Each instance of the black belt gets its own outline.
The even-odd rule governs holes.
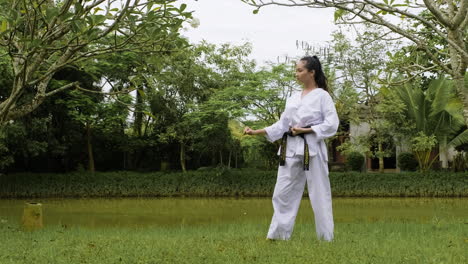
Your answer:
[[[287,139],[288,136],[294,137],[291,130],[288,130],[290,131],[284,133],[282,137],[281,145],[280,158],[280,166],[284,166],[285,164],[286,157]],[[308,171],[309,169],[310,160],[309,153],[309,149],[306,138],[305,138],[304,134],[300,134],[295,136],[299,136],[304,139],[304,152],[303,165],[303,169]],[[306,126],[308,127],[302,127],[305,128],[310,128],[310,126]]]

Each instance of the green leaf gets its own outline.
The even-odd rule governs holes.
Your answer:
[[[380,15],[378,14],[387,15],[388,13],[389,12],[382,10],[380,10],[375,14]]]
[[[30,47],[32,48],[40,46],[42,43],[43,42],[39,39],[35,39],[30,42]]]
[[[452,117],[454,122],[457,124],[453,123],[451,125],[452,127],[458,129],[458,127],[462,126],[465,124],[463,116],[463,105],[460,99],[461,98],[456,97],[449,100],[446,105],[444,110]]]
[[[144,114],[153,118],[154,119],[156,119],[156,116],[152,114],[152,113],[147,111],[143,111]]]
[[[94,14],[93,19],[95,25],[99,25],[103,23],[106,19],[106,16],[102,15],[95,15]]]
[[[334,20],[335,22],[341,18],[346,12],[345,10],[341,9],[337,9],[334,14]]]
[[[53,19],[59,14],[59,10],[57,8],[53,7],[48,7],[46,10],[46,19],[47,21],[51,21]]]
[[[461,145],[466,144],[468,143],[468,129],[467,129],[458,135],[448,143],[449,146],[453,146],[456,147]]]
[[[83,6],[80,4],[82,3],[76,2],[74,6],[75,12],[75,14],[78,14],[82,12],[83,10]]]
[[[259,10],[260,9],[255,9],[257,10],[253,10],[253,14],[258,14]]]
[[[7,21],[3,20],[0,27],[0,33],[1,33],[5,32],[8,28],[8,24]]]
[[[427,91],[428,95],[432,98],[432,108],[433,110],[431,114],[432,116],[444,111],[445,108],[449,100],[452,95],[453,87],[452,83],[444,78],[438,78],[440,79],[432,80],[429,84]]]
[[[95,14],[100,11],[103,11],[103,9],[99,7],[95,7],[97,8],[94,8],[94,14]]]
[[[181,4],[180,9],[179,7],[180,12],[182,12],[186,9],[187,5],[185,4]]]
[[[142,97],[146,97],[146,93],[141,89],[139,89],[137,90],[140,96]]]
[[[69,12],[67,13],[66,13],[62,16],[59,18],[63,21],[66,21],[70,18],[74,16],[74,14]]]
[[[72,28],[75,32],[80,33],[80,32],[84,32],[87,27],[86,28],[86,23],[83,22],[85,21],[79,20],[73,20],[71,23]]]

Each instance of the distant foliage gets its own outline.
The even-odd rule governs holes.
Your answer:
[[[468,154],[464,152],[460,152],[456,154],[453,159],[453,170],[456,172],[461,172],[468,171]]]
[[[415,171],[417,170],[418,162],[415,157],[414,154],[407,152],[403,152],[398,155],[398,165],[401,170],[406,171]]]
[[[238,169],[214,168],[194,171],[172,173],[158,172],[147,173],[125,172],[98,172],[94,174],[88,172],[64,174],[16,174],[0,175],[0,198],[89,197],[173,197],[177,196],[204,197],[270,197],[273,193],[277,172],[248,169]],[[333,196],[356,197],[468,197],[468,186],[465,173],[444,173],[440,172],[420,173],[387,173],[383,174],[347,172],[343,173],[332,173],[330,175]]]
[[[361,171],[362,167],[363,166],[365,157],[360,153],[358,152],[350,152],[346,157],[347,161],[346,162],[349,168],[353,171]]]

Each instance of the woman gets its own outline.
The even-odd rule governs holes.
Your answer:
[[[282,139],[282,143],[279,151],[280,159],[280,164],[273,196],[273,204],[274,212],[268,234],[266,239],[279,240],[286,240],[290,239],[306,181],[310,200],[314,212],[317,238],[332,241],[334,227],[332,209],[331,192],[328,174],[328,160],[327,149],[324,139],[333,136],[337,130],[339,121],[333,101],[327,90],[327,83],[320,62],[316,56],[305,56],[296,64],[296,78],[303,86],[302,91],[294,93],[287,100],[285,109],[278,122],[263,129],[253,130],[246,126],[244,133],[250,135],[265,135],[270,142]]]

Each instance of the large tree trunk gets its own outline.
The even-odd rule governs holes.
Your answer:
[[[468,125],[468,87],[465,86],[465,77],[467,69],[468,63],[458,51],[452,46],[448,45],[450,56],[450,62],[452,70],[452,75],[457,92],[463,104],[463,115],[466,125]],[[459,45],[463,47],[465,44],[459,30],[448,30],[448,38]]]
[[[449,155],[447,146],[444,144],[440,144],[439,147],[439,160],[441,164],[441,168],[446,169],[448,168],[448,163]]]
[[[186,167],[185,150],[185,146],[182,142],[180,145],[180,162],[182,170],[185,174],[186,171]]]
[[[136,103],[134,115],[134,133],[139,137],[141,137],[142,133],[143,115],[142,111],[142,107],[143,99],[139,91],[141,89],[138,89],[136,95]]]
[[[231,164],[232,150],[229,150],[228,162],[227,166],[229,170],[231,166]]]
[[[458,78],[454,80],[458,95],[460,98],[463,104],[463,115],[465,122],[465,123],[468,127],[468,87],[465,86],[464,78],[462,77],[456,77]]]
[[[235,167],[237,170],[238,166],[238,154],[236,150],[235,155]]]
[[[87,142],[88,160],[88,168],[90,172],[94,173],[95,171],[95,166],[94,161],[92,144],[91,139],[91,128],[89,122],[87,122],[86,125]]]
[[[128,152],[125,147],[125,149],[123,151],[123,169],[126,170],[127,168],[127,164]],[[125,136],[125,126],[124,122],[120,121],[120,127],[121,131],[120,135],[123,139]]]
[[[384,158],[382,154],[381,155],[382,151],[382,143],[380,142],[378,143],[379,157],[378,155],[379,163],[379,172],[382,173],[384,172]]]
[[[214,149],[211,153],[211,166],[215,167],[217,164],[217,153]]]
[[[369,171],[369,165],[370,167],[369,163],[370,157],[368,157],[368,154],[365,154],[364,157],[365,157],[364,162],[364,169],[365,170],[361,171],[365,173]]]

